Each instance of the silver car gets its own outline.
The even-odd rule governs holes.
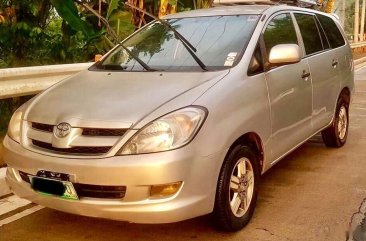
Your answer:
[[[164,223],[175,222],[211,213],[219,228],[230,231],[238,230],[244,227],[252,217],[257,199],[260,176],[285,156],[320,131],[328,147],[342,147],[347,139],[350,101],[354,90],[354,69],[351,50],[344,33],[335,17],[317,11],[288,6],[247,5],[222,7],[178,13],[150,23],[123,41],[89,69],[56,84],[20,107],[12,117],[4,144],[4,160],[8,164],[6,180],[14,193],[40,205],[75,214],[141,223]]]

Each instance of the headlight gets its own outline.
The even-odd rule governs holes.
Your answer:
[[[207,115],[207,111],[200,107],[186,107],[188,108],[181,109],[168,114],[152,122],[144,127],[129,140],[121,149],[118,154],[123,155],[139,154],[160,152],[175,149],[184,146],[192,140],[202,125]]]
[[[13,114],[9,123],[7,135],[12,139],[17,142],[20,143],[21,135],[20,131],[21,129],[21,124],[22,112],[18,110]]]

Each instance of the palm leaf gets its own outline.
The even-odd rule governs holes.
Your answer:
[[[116,9],[118,8],[119,0],[110,0],[109,6],[106,18],[108,21],[110,17],[112,12]]]

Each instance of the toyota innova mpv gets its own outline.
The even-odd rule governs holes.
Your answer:
[[[349,123],[349,107],[354,88],[353,74],[354,70],[351,49],[336,17],[312,10],[282,5],[246,5],[221,7],[178,13],[150,23],[127,38],[87,70],[60,82],[41,93],[19,108],[12,117],[4,144],[4,160],[8,164],[6,179],[12,191],[19,196],[41,205],[74,214],[140,223],[164,223],[175,222],[211,213],[218,227],[231,231],[239,230],[248,223],[254,212],[258,193],[258,185],[261,175],[289,153],[317,133],[321,132],[325,145],[331,147],[342,147],[346,142]]]

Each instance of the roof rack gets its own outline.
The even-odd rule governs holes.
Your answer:
[[[278,4],[270,0],[214,0],[214,5],[275,5]]]
[[[295,6],[309,8],[317,8],[321,5],[318,0],[214,0],[214,5],[279,5],[281,4]]]

